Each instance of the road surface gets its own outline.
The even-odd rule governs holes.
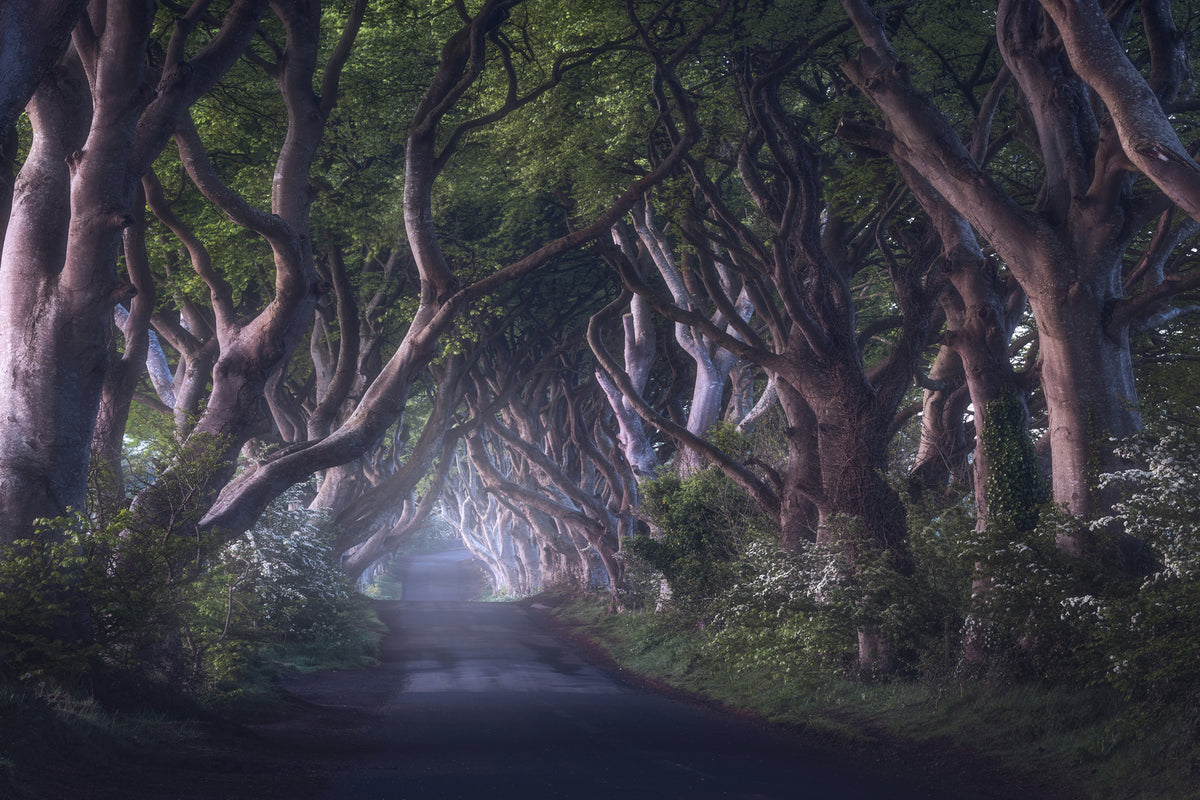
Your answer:
[[[455,798],[567,798],[574,800],[625,798],[821,798],[887,800],[949,797],[833,763],[816,753],[802,749],[798,741],[757,724],[628,687],[588,663],[571,645],[557,638],[535,614],[515,604],[468,602],[479,590],[463,552],[416,557],[402,571],[403,601],[380,605],[381,617],[393,632],[383,646],[381,669],[307,676],[288,683],[288,690],[310,704],[362,717],[359,721],[326,732],[315,796],[332,800],[451,800]]]

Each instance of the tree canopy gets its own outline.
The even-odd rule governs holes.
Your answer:
[[[1128,444],[1149,431],[1195,429],[1195,247],[1200,205],[1190,28],[1199,20],[1190,3],[1032,0],[902,5],[756,0],[277,0],[0,3],[4,73],[0,120],[7,133],[0,323],[0,543],[75,541],[81,523],[44,524],[73,515],[128,533],[105,538],[115,572],[137,561],[122,543],[150,531],[199,541],[194,570],[221,563],[279,497],[324,515],[326,535],[345,572],[357,580],[439,515],[487,565],[496,588],[526,593],[556,582],[603,589],[620,609],[633,572],[652,566],[693,609],[736,585],[737,560],[764,540],[791,559],[827,558],[857,595],[846,637],[860,670],[891,672],[914,646],[915,627],[895,624],[897,598],[932,584],[921,519],[964,510],[956,578],[962,649],[972,661],[988,658],[980,629],[1005,625],[1000,601],[1017,565],[1000,557],[1036,536],[1052,543],[1054,565],[1131,603],[1134,584],[1178,553],[1129,515],[1146,493],[1126,484],[1158,452]],[[171,441],[149,472],[134,468],[156,436]],[[1030,641],[1012,622],[1007,647]]]

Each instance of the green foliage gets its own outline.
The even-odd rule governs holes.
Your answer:
[[[671,587],[673,604],[695,611],[703,611],[719,593],[729,586],[734,577],[732,562],[753,529],[762,524],[760,513],[745,493],[716,468],[708,468],[686,479],[669,472],[642,484],[644,509],[660,531],[655,536],[634,538],[627,545],[629,552],[663,574]]]
[[[0,549],[0,667],[5,681],[33,681],[44,684],[46,674],[80,669],[86,665],[92,649],[78,626],[79,611],[75,587],[86,574],[88,559],[84,548],[85,542],[74,532],[52,539],[45,536],[46,524],[38,525],[39,538],[19,541]]]
[[[616,556],[621,565],[621,579],[618,588],[618,603],[621,611],[630,612],[653,611],[661,607],[664,600],[663,584],[664,580],[663,574],[648,563],[645,558],[641,557],[631,550],[628,541]]]
[[[1025,531],[1034,527],[1038,520],[1038,510],[1049,498],[1048,487],[1041,474],[1028,430],[1028,422],[1024,407],[1014,390],[1010,390],[988,403],[984,410],[983,449],[989,472],[986,489],[988,524],[1004,530]]]
[[[669,472],[643,484],[644,507],[659,529],[656,537],[636,538],[628,544],[625,607],[644,610],[658,606],[654,574],[664,575],[671,589],[669,604],[711,631],[710,645],[734,672],[772,671],[780,675],[815,677],[855,672],[857,665],[857,630],[877,630],[891,642],[905,670],[923,669],[932,657],[945,664],[947,632],[961,624],[967,576],[951,564],[961,553],[926,531],[914,553],[923,569],[901,574],[884,554],[840,545],[805,544],[798,552],[782,552],[772,528],[743,491],[713,468],[683,480]],[[740,433],[723,427],[715,433],[730,450],[739,446]],[[855,526],[849,518],[836,526],[853,539]]]
[[[848,557],[849,548],[839,543],[805,545],[797,552],[782,552],[774,542],[759,539],[748,546],[736,563],[737,578],[715,605],[713,646],[739,670],[755,671],[768,667],[781,675],[803,675],[813,678],[855,674],[857,667],[857,632],[865,629],[879,632],[893,647],[901,672],[908,673],[946,665],[945,637],[952,626],[955,630],[960,619],[957,598],[962,592],[960,581],[947,563],[947,553],[935,542],[925,542],[918,548],[920,568],[908,575],[896,570],[883,552],[865,551],[857,553],[852,564]]]
[[[271,506],[251,531],[225,546],[199,537],[141,530],[131,525],[129,512],[120,512],[101,525],[82,515],[39,523],[37,538],[17,542],[0,552],[0,656],[5,680],[35,687],[72,685],[104,675],[118,676],[122,684],[208,695],[237,690],[263,663],[283,656],[319,664],[354,663],[369,655],[375,638],[366,628],[364,607],[347,583],[320,518],[298,506],[295,489]]]
[[[963,536],[962,561],[976,566],[971,605],[963,635],[986,655],[988,669],[999,674],[1008,673],[1012,676],[1064,677],[1070,674],[1077,642],[1062,619],[1063,602],[1068,597],[1089,594],[1086,588],[1095,577],[1093,557],[1069,557],[1059,546],[1057,537],[1076,526],[1077,522],[1050,504],[1037,509],[1040,524],[1029,530],[1018,530],[990,524],[985,531]]]
[[[753,437],[738,430],[737,426],[727,421],[719,420],[707,432],[706,437],[711,443],[731,458],[737,461],[745,461],[750,455],[753,442]]]
[[[320,512],[310,512],[302,505],[302,489],[294,487],[274,502],[251,530],[222,549],[209,577],[219,581],[198,611],[201,639],[214,642],[225,659],[209,671],[231,684],[241,677],[237,672],[241,653],[261,650],[275,655],[285,645],[291,657],[326,664],[352,664],[371,654],[372,638],[362,627],[362,607],[340,567],[329,525]]]
[[[852,577],[838,551],[815,545],[805,546],[799,553],[784,553],[773,542],[755,541],[749,545],[735,567],[736,578],[717,603],[711,647],[740,674],[764,670],[780,676],[815,676],[845,671],[852,664],[856,609]]]

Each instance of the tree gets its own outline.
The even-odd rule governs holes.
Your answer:
[[[708,457],[780,520],[784,548],[799,549],[805,540],[838,545],[851,563],[878,552],[897,570],[908,571],[904,506],[884,477],[893,423],[929,334],[933,293],[929,271],[939,240],[928,230],[896,221],[899,205],[874,202],[872,219],[853,225],[825,202],[822,167],[810,119],[788,109],[802,107],[804,92],[821,95],[799,75],[809,51],[783,47],[778,51],[748,52],[731,61],[729,80],[740,106],[734,145],[721,142],[727,154],[685,159],[693,197],[678,213],[675,227],[696,255],[691,268],[709,313],[660,293],[619,250],[611,255],[625,285],[670,321],[694,328],[724,349],[764,370],[772,378],[788,425],[787,456],[779,467],[743,463],[654,412],[604,350],[596,330],[591,342],[610,376],[646,421]],[[850,289],[852,281],[888,287],[885,315],[869,320]],[[887,668],[890,658],[877,632],[863,631],[861,655],[864,668]],[[741,291],[723,288],[723,271],[741,281],[758,326],[734,304]],[[874,337],[891,332],[884,352],[874,351]]]
[[[137,184],[174,131],[179,116],[225,72],[245,48],[265,7],[265,0],[233,2],[211,39],[193,54],[188,52],[200,6],[184,16],[167,15],[173,30],[162,57],[148,57],[156,10],[152,2],[122,1],[92,4],[74,28],[72,48],[42,80],[28,108],[34,138],[17,180],[0,269],[0,367],[6,377],[0,387],[0,410],[6,421],[0,440],[0,506],[4,510],[0,541],[27,536],[36,517],[57,516],[83,502],[91,440],[107,365],[107,326],[115,303],[133,294],[117,275],[117,254],[123,230],[134,222],[131,211]]]
[[[627,212],[641,195],[671,171],[690,146],[694,135],[691,122],[663,160],[639,176],[591,222],[549,241],[494,272],[464,284],[465,275],[456,274],[438,232],[433,211],[434,188],[439,176],[468,133],[512,113],[556,84],[567,64],[589,58],[593,48],[560,53],[554,60],[547,76],[522,95],[516,72],[503,68],[508,93],[499,108],[461,121],[445,134],[441,124],[485,74],[487,45],[517,3],[512,0],[490,0],[447,41],[438,66],[413,116],[405,149],[404,217],[406,235],[420,280],[420,293],[413,318],[400,344],[351,414],[328,436],[286,448],[261,460],[227,486],[202,523],[205,528],[233,532],[241,530],[284,488],[314,471],[348,461],[379,438],[402,411],[412,380],[437,353],[440,340],[473,303],[508,282],[531,273],[559,255],[596,238]],[[690,101],[680,89],[672,87],[670,102],[686,122],[691,112]],[[711,19],[678,47],[672,58],[677,61],[713,23]],[[673,84],[671,60],[658,59],[655,69],[666,83]],[[511,51],[497,43],[502,68]],[[724,11],[723,3],[714,10],[713,20]]]
[[[523,569],[536,572],[545,584],[607,587],[615,601],[623,567],[616,557],[635,527],[636,482],[631,466],[622,458],[608,401],[591,375],[591,357],[580,334],[587,317],[610,289],[611,277],[596,267],[595,257],[576,257],[510,288],[492,323],[496,330],[474,363],[466,405],[478,427],[467,437],[466,446],[473,478],[489,497],[478,497],[473,504],[487,508],[491,496],[510,513],[519,537],[531,539],[534,547],[550,556],[533,562],[535,570],[522,558]],[[463,498],[458,505],[464,509],[473,502]],[[468,531],[468,540],[481,537]]]
[[[695,437],[705,437],[720,418],[727,384],[738,359],[732,352],[719,346],[701,331],[681,322],[674,325],[675,342],[691,359],[694,371],[691,395],[686,403],[687,415],[685,429]],[[668,289],[675,304],[688,311],[698,311],[701,306],[677,262],[671,243],[655,220],[651,204],[643,201],[630,216],[638,244],[623,226],[614,227],[613,236],[626,262],[637,265],[644,275],[650,268],[654,269]],[[647,365],[639,362],[654,351],[645,344],[647,325],[638,318],[647,312],[645,298],[635,298],[630,300],[632,331],[626,334],[626,369],[645,375]],[[630,442],[626,457],[645,458],[644,433],[637,433],[641,423],[626,410],[627,403],[606,373],[598,372],[615,412],[621,412]],[[754,311],[746,290],[727,267],[718,263],[720,284],[705,289],[724,292],[723,306],[734,310],[745,325]],[[683,476],[696,472],[702,465],[700,453],[681,441],[674,468]],[[737,336],[734,323],[723,321],[723,309],[717,311],[710,320],[715,326],[723,325],[727,334]],[[647,464],[639,463],[639,468],[648,474]],[[645,381],[640,375],[634,386]]]
[[[1108,438],[1128,435],[1140,427],[1129,347],[1129,323],[1151,299],[1160,302],[1181,284],[1163,281],[1140,299],[1127,299],[1122,279],[1126,255],[1153,222],[1163,219],[1157,247],[1168,251],[1180,241],[1169,221],[1167,198],[1136,180],[1121,140],[1091,100],[1101,99],[1074,68],[1056,28],[1036,4],[1015,0],[1001,3],[995,24],[996,45],[1005,65],[996,75],[993,97],[1011,85],[1017,103],[1031,124],[1020,140],[1042,169],[1037,195],[1025,203],[988,170],[987,158],[1006,140],[988,137],[994,144],[970,151],[946,117],[915,89],[881,22],[864,2],[849,0],[843,3],[865,47],[844,66],[847,73],[887,120],[887,132],[876,141],[918,187],[923,182],[992,246],[1026,292],[1038,327],[1040,378],[1047,408],[1053,499],[1079,518],[1096,514],[1112,500],[1097,493],[1095,471],[1116,468],[1118,462],[1106,445]],[[1177,37],[1159,35],[1161,5],[1152,4],[1142,17],[1154,64],[1176,63]],[[1178,69],[1156,69],[1152,76],[1158,109],[1178,93],[1183,73]],[[975,141],[993,123],[990,108],[979,116]],[[1065,538],[1062,546],[1077,553],[1083,545],[1083,533]],[[1128,16],[1114,21],[1121,34],[1128,30]],[[1108,106],[1115,118],[1132,107]]]
[[[0,131],[7,133],[43,77],[62,56],[69,43],[72,31],[86,4],[86,0],[6,0],[0,6],[0,26],[7,34],[0,56],[5,79],[0,90]]]

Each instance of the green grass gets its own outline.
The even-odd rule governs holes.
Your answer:
[[[1017,775],[1045,778],[1081,796],[1098,800],[1200,800],[1200,709],[1124,703],[1111,690],[947,676],[869,683],[808,671],[785,676],[751,668],[737,670],[709,646],[711,635],[678,615],[642,613],[606,614],[603,599],[572,600],[554,596],[544,601],[561,621],[604,647],[618,664],[641,675],[777,722],[856,745],[882,738],[956,749],[983,757]]]

